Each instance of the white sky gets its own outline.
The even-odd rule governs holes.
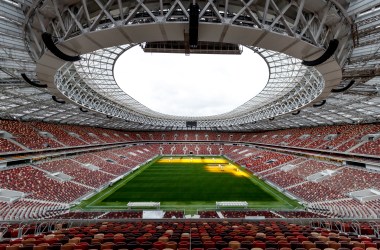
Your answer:
[[[230,111],[246,102],[261,91],[267,83],[269,73],[265,61],[258,55],[249,49],[244,47],[242,55],[208,55],[192,54],[188,56],[182,54],[144,53],[140,46],[136,46],[120,56],[115,65],[114,72],[116,82],[126,93],[147,107],[155,111],[166,114],[184,116],[204,116],[221,114]]]

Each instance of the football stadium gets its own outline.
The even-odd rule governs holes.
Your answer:
[[[0,0],[0,250],[192,250],[380,250],[380,0]],[[142,83],[150,76],[153,86]],[[191,59],[195,64],[181,61]]]

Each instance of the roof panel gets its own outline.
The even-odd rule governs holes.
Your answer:
[[[144,127],[160,129],[173,127],[169,125],[161,127],[153,127],[149,124],[127,123],[123,119],[115,118],[111,121],[101,114],[94,117],[95,112],[90,110],[90,114],[80,112],[77,105],[69,104],[62,105],[54,102],[48,90],[43,90],[32,87],[19,78],[21,73],[27,71],[31,77],[35,79],[35,62],[29,58],[29,48],[25,47],[22,25],[25,19],[21,4],[11,4],[11,2],[2,0],[0,4],[0,93],[0,103],[1,117],[23,118],[66,123],[77,123],[93,125],[104,124],[101,126],[137,129]],[[375,121],[380,115],[380,77],[375,77],[363,82],[361,76],[355,77],[356,82],[355,86],[345,93],[328,96],[326,104],[320,108],[306,107],[301,109],[302,116],[295,116],[290,114],[277,117],[274,121],[262,120],[254,124],[246,124],[246,128],[263,129],[277,129],[291,127],[323,125],[335,123],[349,123],[353,121]],[[361,67],[378,68],[380,58],[376,57],[380,49],[380,29],[375,28],[379,25],[379,19],[375,19],[380,15],[380,10],[372,7],[378,6],[380,1],[364,0],[350,1],[348,12],[358,26],[358,46],[354,48],[350,57],[360,62],[356,63],[347,63],[343,68],[359,70]],[[117,91],[118,87],[103,83],[113,80],[112,71],[112,62],[126,48],[121,46],[96,52],[90,61],[93,72],[83,72],[83,79],[97,83],[92,87],[106,96],[111,96],[120,102],[133,100],[131,97],[127,98],[123,92]],[[271,83],[255,100],[250,100],[245,106],[238,108],[233,112],[245,112],[248,106],[261,106],[269,103],[274,96],[281,97],[293,89],[294,85],[289,79],[296,81],[302,81],[302,72],[297,71],[295,62],[290,62],[286,68],[274,68]],[[278,54],[271,54],[265,51],[261,51],[262,55],[274,65],[284,65],[287,59]],[[229,130],[241,130],[242,126],[236,125],[231,127],[222,127]],[[23,6],[32,6],[33,0],[21,1]],[[135,108],[141,105],[133,102],[129,104]],[[98,76],[87,74],[97,72]],[[374,44],[361,46],[370,42]],[[28,41],[31,45],[34,41]],[[372,76],[378,74],[374,72]],[[337,18],[333,16],[328,18]]]

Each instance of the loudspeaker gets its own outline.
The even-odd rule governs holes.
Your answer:
[[[199,16],[199,5],[197,4],[191,4],[190,7],[190,11],[189,16],[190,14],[189,23],[189,44],[191,48],[196,48],[198,44],[198,36]]]

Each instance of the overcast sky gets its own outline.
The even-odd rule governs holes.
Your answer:
[[[192,54],[188,56],[181,54],[144,53],[140,46],[136,46],[120,56],[116,63],[114,71],[115,78],[119,86],[129,95],[152,110],[165,114],[185,116],[204,116],[221,114],[230,111],[249,100],[263,89],[268,79],[268,68],[263,59],[252,51],[244,47],[243,55],[206,55]]]

